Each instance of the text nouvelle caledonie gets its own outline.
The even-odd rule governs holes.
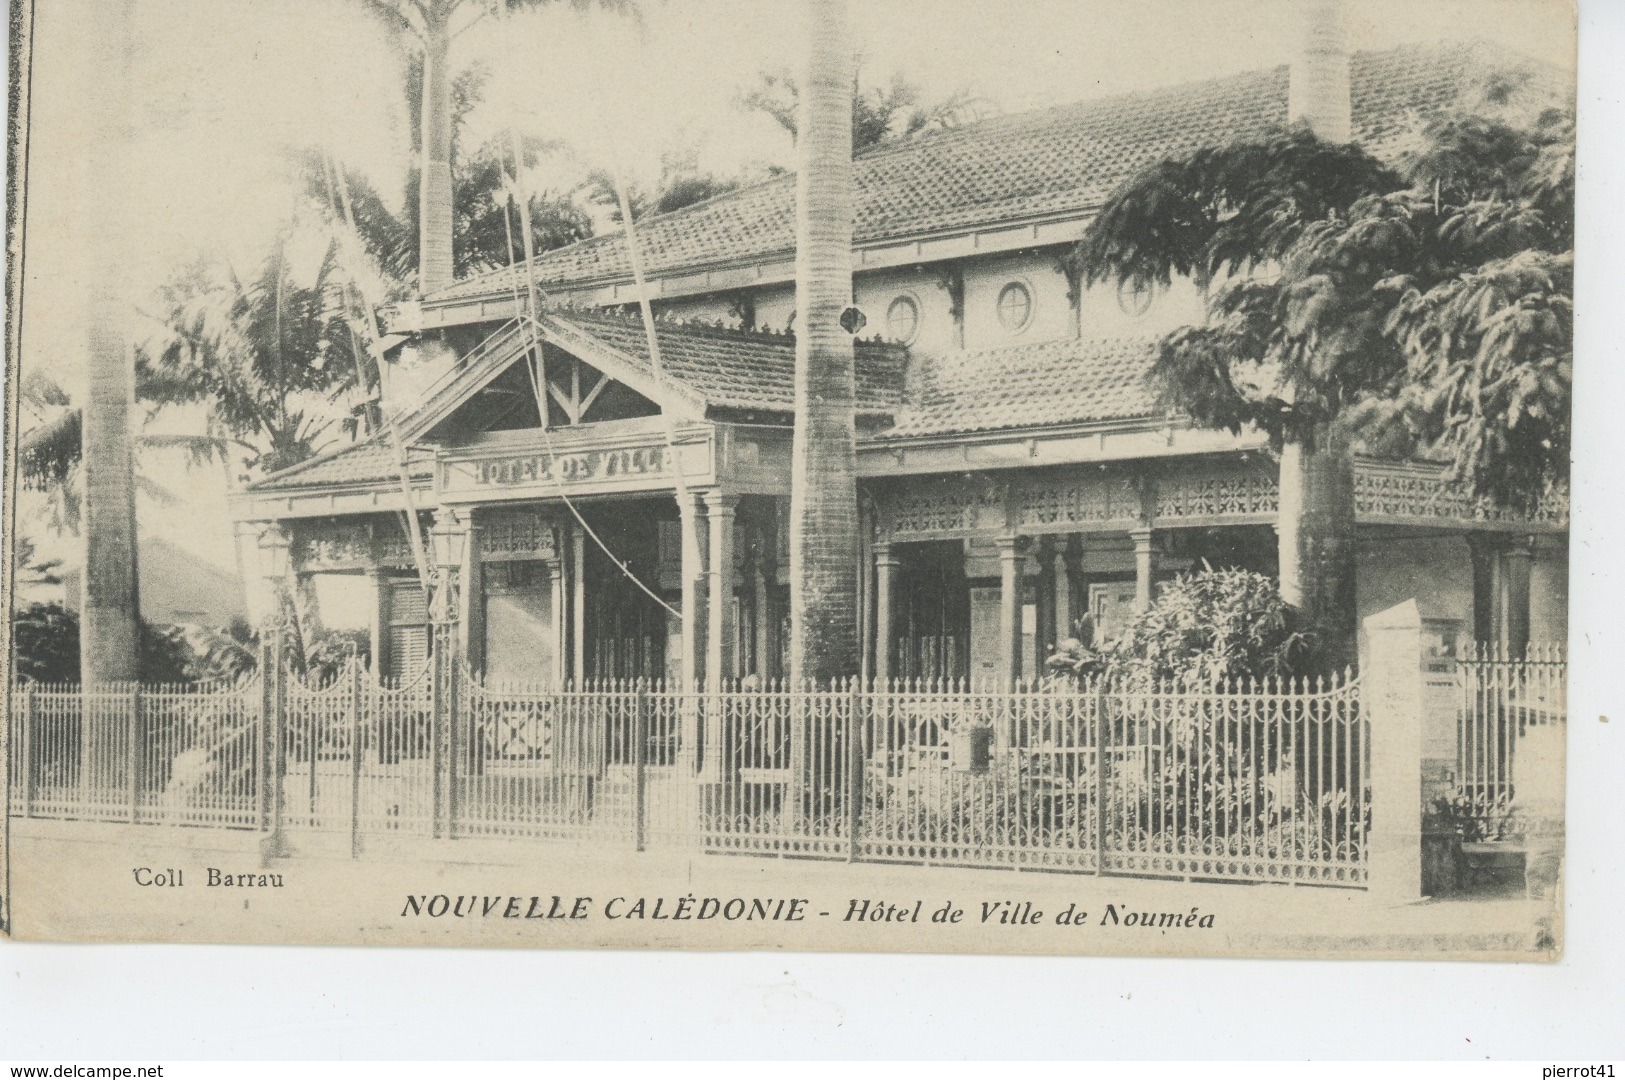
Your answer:
[[[814,911],[808,898],[701,897],[691,894],[673,897],[615,897],[600,904],[591,897],[416,894],[407,896],[400,917],[583,921],[590,919],[686,922],[796,922],[833,918],[843,923],[1029,926],[1044,924],[1161,929],[1213,929],[1216,916],[1193,907],[1187,911],[1146,911],[1110,902],[1094,915],[1072,904],[1048,917],[1030,901],[994,900],[963,906],[950,900],[928,909],[924,900],[903,903],[852,898],[845,912]]]

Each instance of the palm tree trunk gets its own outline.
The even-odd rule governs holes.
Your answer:
[[[1357,622],[1355,587],[1353,465],[1347,447],[1336,437],[1323,430],[1282,446],[1279,476],[1279,506],[1277,524],[1280,593],[1287,604],[1297,609],[1316,639],[1318,650],[1326,662],[1336,668],[1356,662]]]
[[[104,77],[101,99],[95,103],[100,136],[85,142],[88,205],[112,209],[99,226],[99,251],[90,280],[87,321],[87,386],[82,433],[85,556],[81,618],[81,678],[86,685],[137,679],[139,643],[134,466],[130,419],[134,395],[134,367],[123,331],[126,312],[125,265],[130,256],[128,231],[121,211],[121,164],[128,135],[124,89],[128,80],[127,52],[133,31],[132,0],[117,0],[87,26]]]
[[[429,23],[423,58],[419,211],[419,295],[430,295],[451,285],[454,280],[453,243],[453,196],[451,170],[451,76],[449,58],[451,39],[449,17]]]
[[[838,320],[851,301],[852,186],[851,177],[851,67],[845,0],[807,0],[808,71],[802,85],[798,131],[796,393],[790,528],[791,629],[790,672],[792,680],[821,682],[856,674],[859,668],[858,619],[858,510],[856,492],[853,341]]]

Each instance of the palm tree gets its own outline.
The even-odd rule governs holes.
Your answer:
[[[351,332],[335,244],[328,244],[305,275],[289,252],[291,237],[279,236],[254,276],[244,280],[231,268],[199,263],[187,269],[164,289],[151,340],[144,343],[138,357],[141,397],[157,405],[206,404],[217,445],[239,456],[250,473],[262,474],[289,467],[310,457],[342,430],[365,428],[377,377]]]
[[[429,296],[454,282],[454,191],[452,165],[454,125],[454,77],[450,64],[450,49],[455,36],[494,10],[513,12],[562,3],[583,11],[595,8],[623,13],[636,11],[630,0],[453,0],[360,0],[363,6],[378,18],[407,52],[414,67],[407,83],[419,87],[414,144],[418,151],[418,294]]]
[[[82,427],[86,529],[81,630],[81,680],[86,685],[134,680],[138,675],[140,624],[137,589],[134,463],[130,435],[130,414],[133,404],[134,367],[123,327],[127,318],[125,269],[131,253],[127,214],[118,210],[127,133],[128,52],[134,31],[133,0],[113,0],[83,29],[103,76],[91,101],[99,131],[84,143],[87,204],[116,208],[104,217],[97,258],[92,261],[88,302],[87,394]]]
[[[922,90],[903,76],[894,75],[888,84],[864,86],[858,66],[854,63],[850,88],[852,115],[852,148],[855,155],[888,140],[901,140],[956,127],[981,118],[988,105],[964,90],[930,101]],[[797,135],[800,92],[796,77],[787,71],[760,71],[754,86],[738,98],[740,107],[766,114],[794,139]]]
[[[476,66],[460,73],[453,86],[453,272],[456,277],[507,266],[515,254],[509,243],[513,218],[507,216],[514,195],[509,171],[515,169],[513,140],[497,137],[465,154],[461,141],[468,112],[482,100],[484,71]],[[358,241],[385,276],[387,290],[396,298],[410,294],[418,266],[419,170],[414,164],[407,175],[405,212],[394,213],[376,188],[355,170],[344,170],[344,178]],[[535,250],[549,251],[593,236],[593,220],[568,191],[537,190],[526,193]],[[326,219],[335,223],[345,218],[336,202],[335,180],[325,149],[307,146],[296,153],[290,163],[302,181],[307,201]],[[531,137],[519,140],[517,171],[532,170],[565,147],[561,142]]]
[[[1106,281],[1132,291],[1155,290],[1181,275],[1208,289],[1209,320],[1164,336],[1150,376],[1163,404],[1207,428],[1265,431],[1280,454],[1279,565],[1282,596],[1299,610],[1333,663],[1351,658],[1354,643],[1352,446],[1393,454],[1422,453],[1450,461],[1451,472],[1485,500],[1527,507],[1567,477],[1572,339],[1573,123],[1571,114],[1553,110],[1528,123],[1509,117],[1456,116],[1434,122],[1397,171],[1355,146],[1329,145],[1304,129],[1197,152],[1144,169],[1109,198],[1069,258],[1069,270],[1084,285]]]
[[[795,402],[790,529],[791,626],[790,673],[795,682],[820,682],[857,673],[859,667],[857,596],[859,545],[855,450],[853,338],[839,321],[851,302],[852,158],[851,53],[846,33],[846,0],[807,0],[807,75],[800,101],[797,194],[797,313]]]

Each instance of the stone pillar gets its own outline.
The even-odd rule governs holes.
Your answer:
[[[1149,609],[1152,603],[1155,566],[1155,550],[1153,544],[1153,530],[1149,527],[1141,527],[1131,531],[1130,535],[1133,542],[1136,572],[1135,613],[1143,613]]]
[[[681,561],[683,680],[685,689],[695,689],[704,677],[705,601],[701,587],[705,572],[705,540],[701,531],[702,516],[700,496],[691,492],[687,498],[679,497],[682,548]]]
[[[874,547],[876,623],[873,673],[875,682],[882,687],[888,686],[892,676],[892,659],[896,638],[895,615],[895,588],[900,562],[892,545],[888,543],[880,543]]]
[[[576,524],[571,528],[570,569],[572,608],[570,621],[572,641],[571,656],[571,676],[578,688],[585,681],[586,671],[585,647],[586,643],[585,621],[586,607],[585,584],[585,554],[587,537],[580,525]]]
[[[720,689],[725,681],[737,676],[736,654],[737,626],[735,603],[735,519],[738,497],[712,490],[705,495],[709,532],[709,587],[708,636],[705,673],[708,688]]]
[[[999,554],[1001,577],[1000,612],[1000,677],[1006,685],[1013,686],[1020,679],[1021,670],[1022,605],[1021,601],[1023,561],[1021,550],[1021,538],[1013,536],[997,538],[996,545]]]
[[[1368,657],[1362,677],[1364,711],[1370,740],[1371,831],[1366,839],[1370,894],[1386,903],[1411,903],[1423,897],[1423,839],[1426,699],[1423,671],[1423,624],[1418,607],[1414,599],[1368,617],[1364,622],[1368,643]]]

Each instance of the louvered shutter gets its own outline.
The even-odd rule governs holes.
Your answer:
[[[423,671],[428,664],[429,642],[427,600],[420,585],[415,579],[391,582],[389,602],[388,648],[385,669],[386,675],[409,681]]]

